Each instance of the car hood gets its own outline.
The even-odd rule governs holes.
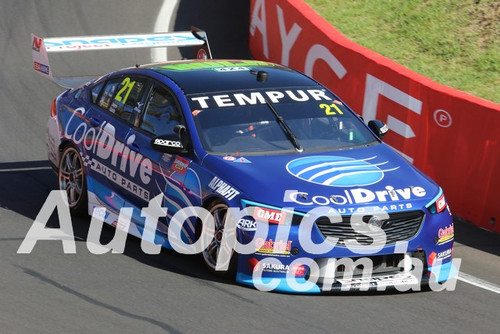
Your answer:
[[[361,148],[315,154],[302,154],[255,156],[225,157],[210,155],[205,158],[206,167],[219,177],[241,191],[242,199],[279,207],[293,207],[298,210],[306,211],[316,206],[327,206],[352,211],[362,207],[377,207],[389,212],[416,209],[426,205],[439,194],[440,188],[431,180],[384,143]]]

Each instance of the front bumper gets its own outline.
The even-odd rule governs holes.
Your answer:
[[[422,285],[430,285],[456,278],[459,269],[452,263],[453,241],[453,223],[451,213],[447,210],[438,214],[424,213],[418,232],[406,240],[394,241],[378,249],[365,248],[358,250],[341,243],[336,245],[326,253],[316,255],[305,250],[299,241],[299,225],[291,225],[287,240],[276,239],[279,234],[277,225],[269,225],[268,238],[264,241],[255,239],[252,232],[238,231],[243,243],[256,242],[256,252],[251,254],[238,254],[238,270],[236,279],[239,283],[255,287],[260,290],[299,293],[316,293],[342,291],[384,291],[388,289],[396,289],[400,291],[419,291]],[[328,241],[315,223],[311,232],[311,241],[316,244]]]

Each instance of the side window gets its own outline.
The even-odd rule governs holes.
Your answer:
[[[149,100],[141,123],[140,128],[156,136],[168,134],[173,134],[175,126],[183,123],[181,113],[176,105],[172,94],[162,87],[157,85],[153,91]]]
[[[97,104],[101,107],[107,109],[110,107],[112,99],[114,96],[117,88],[119,84],[119,79],[116,79],[108,81],[100,98]]]
[[[146,80],[138,78],[124,77],[109,80],[106,84],[99,100],[97,104],[101,107],[106,109],[122,119],[130,123],[134,122],[136,115],[140,113],[141,101],[142,101],[146,86]]]
[[[98,99],[99,94],[101,91],[104,84],[104,82],[102,82],[92,87],[91,92],[91,94],[92,102],[95,103],[97,102],[97,97]]]

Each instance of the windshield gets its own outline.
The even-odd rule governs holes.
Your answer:
[[[199,136],[206,151],[217,154],[233,154],[237,153],[254,154],[298,151],[297,146],[305,152],[329,151],[365,145],[375,142],[376,138],[348,108],[327,90],[316,87],[304,87],[291,89],[236,92],[220,92],[210,95],[189,95],[188,98]]]

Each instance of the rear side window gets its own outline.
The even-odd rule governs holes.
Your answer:
[[[104,82],[102,82],[92,87],[91,92],[91,96],[93,104],[94,103],[96,103],[100,92],[101,92],[102,88],[104,84]]]
[[[136,116],[140,113],[146,87],[147,81],[141,78],[127,77],[119,77],[121,78],[112,79],[107,82],[100,97],[97,102],[98,105],[103,108],[114,114],[120,118],[130,123],[134,122]]]

